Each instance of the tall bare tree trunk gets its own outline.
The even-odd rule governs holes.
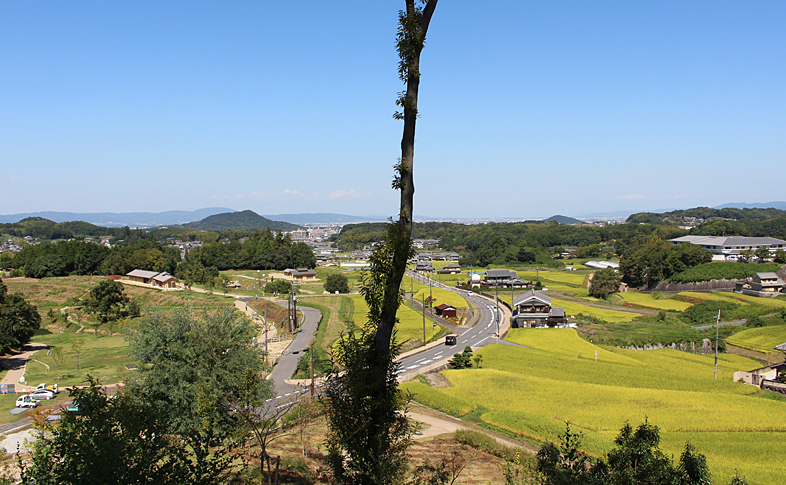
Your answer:
[[[398,103],[403,109],[403,113],[396,113],[395,117],[404,121],[403,134],[401,144],[401,158],[396,168],[397,172],[394,187],[401,191],[399,219],[395,222],[389,243],[393,243],[393,257],[392,274],[388,275],[385,287],[380,319],[374,342],[376,352],[380,355],[385,355],[390,351],[392,334],[400,301],[399,288],[405,272],[411,245],[414,187],[413,171],[414,163],[414,147],[420,74],[419,69],[420,55],[425,43],[427,30],[438,0],[427,0],[422,10],[416,7],[416,0],[406,0],[406,10],[400,13],[400,24],[398,36],[398,49],[401,60],[399,67],[400,78],[406,83],[406,91],[399,99]]]

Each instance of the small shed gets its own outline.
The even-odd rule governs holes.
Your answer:
[[[436,314],[444,318],[456,318],[457,314],[456,308],[453,307],[447,304],[443,303],[435,308]]]

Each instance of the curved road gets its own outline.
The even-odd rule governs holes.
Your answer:
[[[500,309],[498,316],[496,306],[489,300],[466,291],[446,286],[432,281],[432,285],[461,295],[480,309],[480,316],[476,325],[470,328],[455,327],[458,335],[456,345],[452,346],[441,344],[426,346],[416,350],[413,354],[400,358],[401,368],[398,375],[402,378],[419,371],[426,367],[445,362],[456,353],[463,351],[464,347],[478,348],[493,343],[516,345],[498,338],[497,332],[504,314]],[[322,317],[321,312],[313,308],[300,306],[305,318],[294,340],[280,357],[269,377],[275,382],[276,399],[292,398],[306,390],[302,387],[286,383],[295,373],[298,359],[308,347]],[[407,275],[427,285],[428,278],[407,270]]]

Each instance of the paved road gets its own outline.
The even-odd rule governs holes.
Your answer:
[[[304,321],[296,333],[295,338],[284,353],[279,357],[278,361],[269,377],[275,382],[275,387],[277,396],[287,395],[301,389],[297,386],[285,383],[285,380],[291,379],[296,370],[298,359],[303,355],[303,351],[308,348],[319,323],[322,319],[322,315],[320,311],[316,309],[300,305],[299,310],[303,312]]]
[[[413,355],[400,359],[401,365],[399,377],[403,378],[419,371],[426,367],[442,363],[451,358],[456,353],[461,353],[466,346],[477,348],[494,343],[518,346],[496,337],[498,329],[504,324],[502,306],[498,314],[496,306],[492,301],[474,294],[470,295],[469,292],[455,288],[442,285],[432,281],[432,286],[438,286],[446,290],[461,294],[464,298],[478,307],[481,313],[478,323],[471,328],[461,329],[455,346],[439,345],[435,347],[425,349]],[[428,284],[428,278],[408,270],[407,275],[424,284]]]

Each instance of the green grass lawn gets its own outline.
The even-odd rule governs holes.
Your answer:
[[[455,414],[474,409],[472,416],[492,425],[539,440],[558,441],[567,421],[583,435],[584,450],[597,456],[609,451],[620,428],[628,421],[634,427],[646,419],[660,428],[663,437],[662,450],[677,457],[689,440],[707,457],[714,483],[728,483],[736,472],[746,476],[749,483],[780,484],[786,473],[786,463],[770,458],[781,449],[786,432],[786,424],[781,418],[786,414],[786,398],[762,399],[757,387],[732,382],[733,371],[758,367],[757,361],[723,353],[719,362],[719,379],[713,379],[714,356],[702,356],[672,350],[636,351],[594,345],[578,337],[573,329],[513,329],[507,338],[530,348],[490,345],[476,352],[483,357],[481,369],[443,371],[452,386],[445,389],[421,389],[416,385],[405,385],[415,396]]]
[[[52,355],[47,355],[47,351],[43,350],[35,353],[31,358],[43,363],[39,363],[32,360],[28,362],[25,377],[29,385],[36,385],[44,382],[48,384],[56,383],[61,387],[85,384],[88,374],[96,378],[103,384],[108,384],[120,382],[124,379],[126,372],[123,365],[137,363],[128,356],[128,344],[123,337],[111,337],[69,333],[60,334],[54,333],[35,336],[32,341],[62,348],[65,359],[60,369],[61,381],[57,381],[57,370]],[[76,367],[77,359],[70,343],[77,339],[84,339],[84,344],[79,355],[79,371]],[[49,372],[43,364],[50,365]]]

